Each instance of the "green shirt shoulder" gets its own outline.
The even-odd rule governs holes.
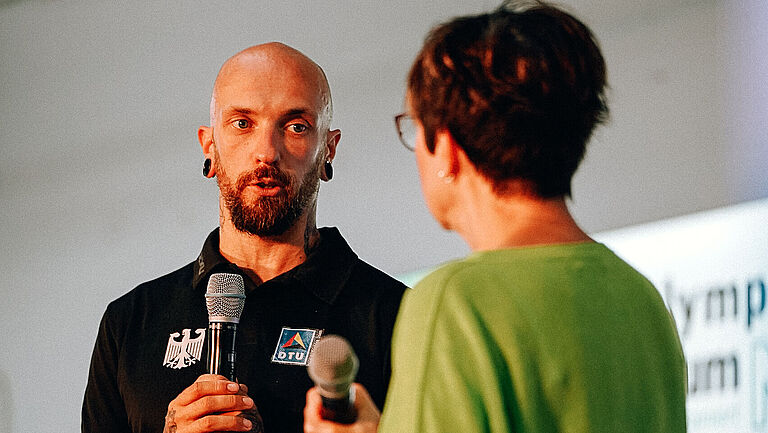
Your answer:
[[[590,243],[493,251],[473,254],[466,259],[447,264],[425,278],[406,294],[393,338],[393,378],[380,430],[385,432],[476,431],[583,431],[684,431],[685,368],[679,341],[670,317],[657,291],[647,280],[602,245]]]

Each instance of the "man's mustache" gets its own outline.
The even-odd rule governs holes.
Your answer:
[[[237,182],[237,189],[240,191],[244,190],[248,185],[260,182],[266,179],[269,179],[271,184],[282,187],[287,187],[291,185],[291,177],[277,167],[269,165],[263,165],[240,175]]]

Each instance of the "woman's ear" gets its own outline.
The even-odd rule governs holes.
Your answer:
[[[449,178],[454,179],[458,176],[461,169],[460,159],[460,155],[463,151],[450,132],[445,128],[439,128],[434,135],[434,154],[444,171],[444,175]]]

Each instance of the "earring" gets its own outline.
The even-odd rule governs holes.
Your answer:
[[[331,180],[333,176],[333,168],[330,160],[326,160],[324,164],[324,168],[327,179],[327,182]]]
[[[208,178],[210,173],[211,167],[211,160],[212,159],[206,158],[203,166],[202,173],[204,177]]]
[[[437,176],[442,179],[444,183],[449,184],[453,182],[455,178],[456,177],[452,174],[447,174],[445,170],[441,169],[437,171]]]

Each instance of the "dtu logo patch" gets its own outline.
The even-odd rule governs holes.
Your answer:
[[[181,333],[175,332],[170,334],[164,359],[163,366],[174,369],[180,369],[192,365],[201,359],[202,348],[204,343],[206,328],[200,328],[195,330],[195,337],[191,337],[192,329],[184,329]]]
[[[320,336],[322,331],[314,329],[303,329],[287,328],[283,327],[281,333],[275,352],[271,361],[277,363],[297,365],[306,365],[313,346],[316,341]]]

